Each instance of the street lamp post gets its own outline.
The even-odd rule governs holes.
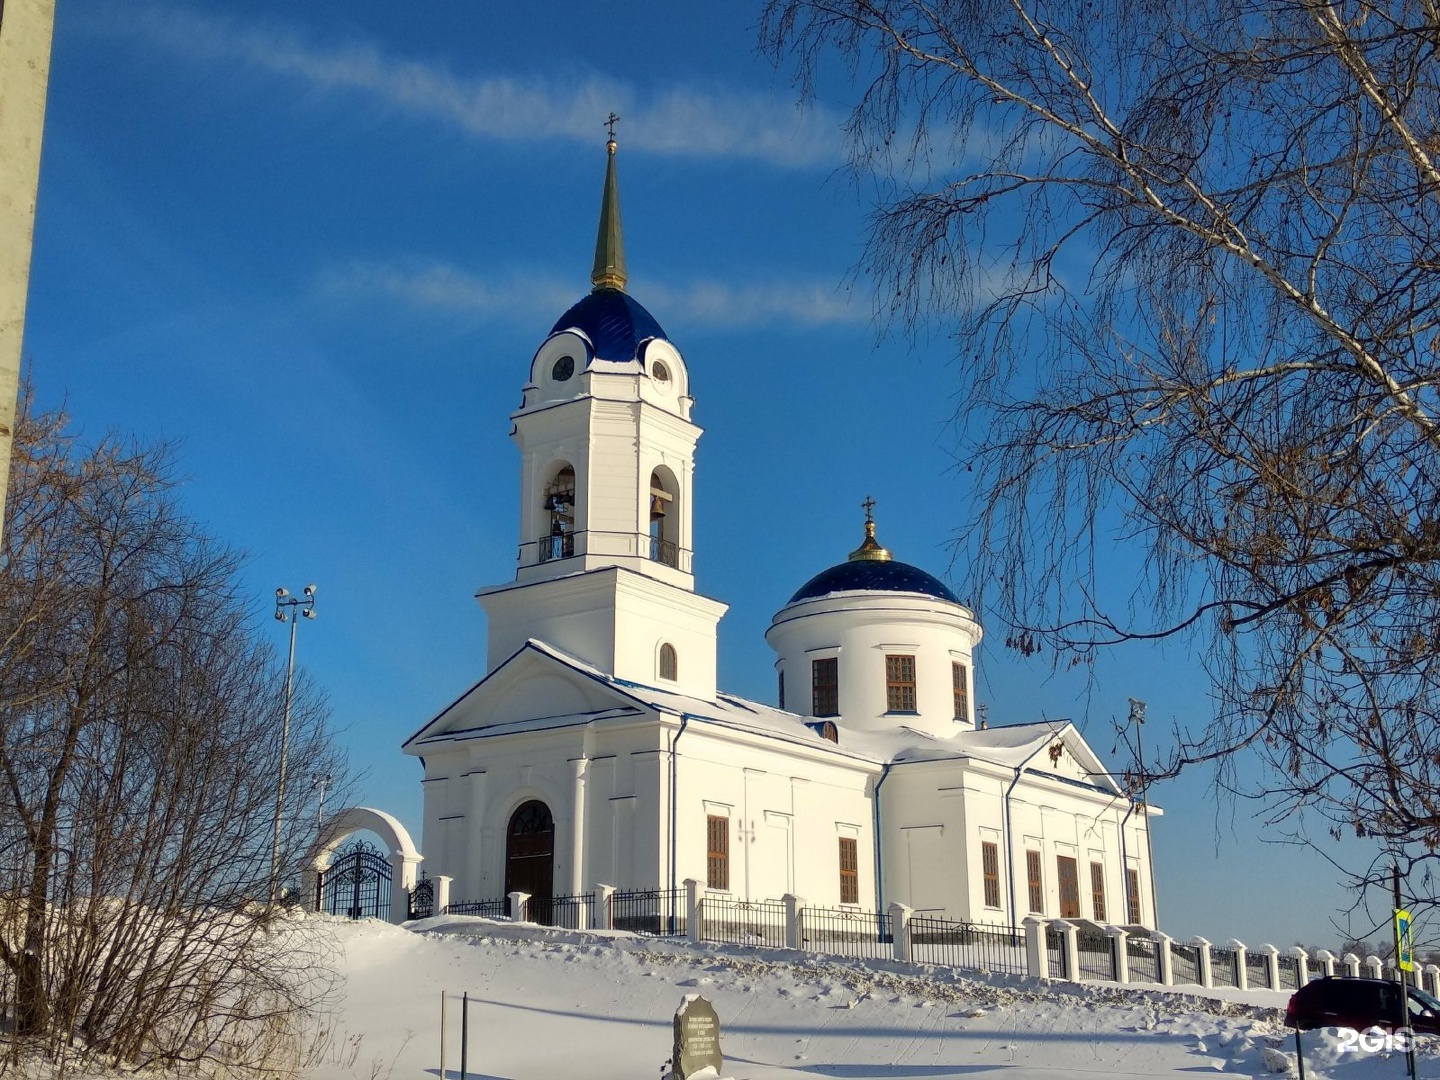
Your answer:
[[[300,617],[315,619],[314,604],[316,585],[310,584],[305,586],[302,597],[292,597],[285,588],[276,588],[275,620],[290,623],[288,661],[284,697],[283,719],[280,746],[270,884],[270,899],[273,904],[277,896],[279,885],[279,871],[283,809],[286,781],[289,730],[291,717],[297,624]]]
[[[1130,697],[1129,702],[1130,711],[1129,719],[1136,726],[1137,756],[1137,764],[1140,776],[1141,792],[1141,800],[1144,818],[1147,857],[1152,908],[1152,919],[1155,929],[1159,928],[1157,897],[1154,876],[1155,872],[1148,800],[1148,778],[1145,768],[1143,756],[1143,727],[1146,717],[1146,702]]]

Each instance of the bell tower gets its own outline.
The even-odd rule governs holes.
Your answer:
[[[714,695],[715,627],[727,607],[694,592],[693,461],[701,429],[693,422],[687,365],[656,319],[628,293],[612,117],[590,293],[562,315],[532,358],[520,408],[510,417],[521,458],[518,561],[514,582],[481,590],[478,597],[489,617],[489,668],[494,669],[530,637],[545,641],[618,677],[708,698]]]

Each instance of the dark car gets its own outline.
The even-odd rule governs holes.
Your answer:
[[[1293,994],[1286,1009],[1286,1025],[1301,1029],[1339,1027],[1360,1030],[1376,1027],[1389,1031],[1401,1027],[1428,1034],[1440,1034],[1440,1002],[1425,991],[1390,980],[1328,976],[1309,983]],[[1404,1019],[1401,1010],[1401,991],[1405,994]]]

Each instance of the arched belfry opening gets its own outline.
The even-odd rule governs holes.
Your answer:
[[[662,466],[651,473],[649,493],[649,559],[677,568],[679,564],[679,534],[680,508],[678,502],[678,486],[672,473]]]
[[[572,557],[575,553],[575,527],[576,479],[573,467],[567,464],[558,468],[543,492],[543,509],[547,528],[546,535],[539,538],[539,562],[546,562],[551,560]]]
[[[553,893],[554,845],[555,834],[553,817],[548,806],[540,800],[529,800],[518,807],[512,814],[507,828],[505,880],[506,895],[516,891],[526,892],[531,898],[528,909],[531,921],[549,923],[548,914]]]

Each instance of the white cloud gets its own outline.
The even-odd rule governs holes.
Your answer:
[[[623,117],[623,135],[627,148],[672,155],[744,157],[784,167],[836,166],[841,162],[843,149],[839,116],[815,106],[802,112],[780,97],[731,88],[676,85],[649,93],[632,83],[592,74],[569,79],[460,74],[436,62],[394,57],[367,43],[323,44],[310,40],[293,28],[167,9],[133,8],[126,4],[126,18],[108,23],[110,30],[129,29],[150,45],[203,63],[229,61],[300,82],[319,92],[362,95],[393,111],[449,125],[481,138],[520,141],[559,139],[595,140],[600,131],[600,119],[613,109]]]
[[[441,262],[411,263],[352,262],[331,267],[320,276],[316,286],[323,295],[346,302],[372,302],[375,297],[386,297],[413,310],[448,313],[533,326],[555,318],[583,295],[573,282],[541,275],[490,280]],[[783,324],[811,326],[868,324],[870,314],[869,299],[854,297],[831,282],[773,280],[738,287],[715,281],[698,281],[687,285],[663,284],[642,287],[640,299],[661,318],[662,325],[672,322],[702,327],[749,327]]]

